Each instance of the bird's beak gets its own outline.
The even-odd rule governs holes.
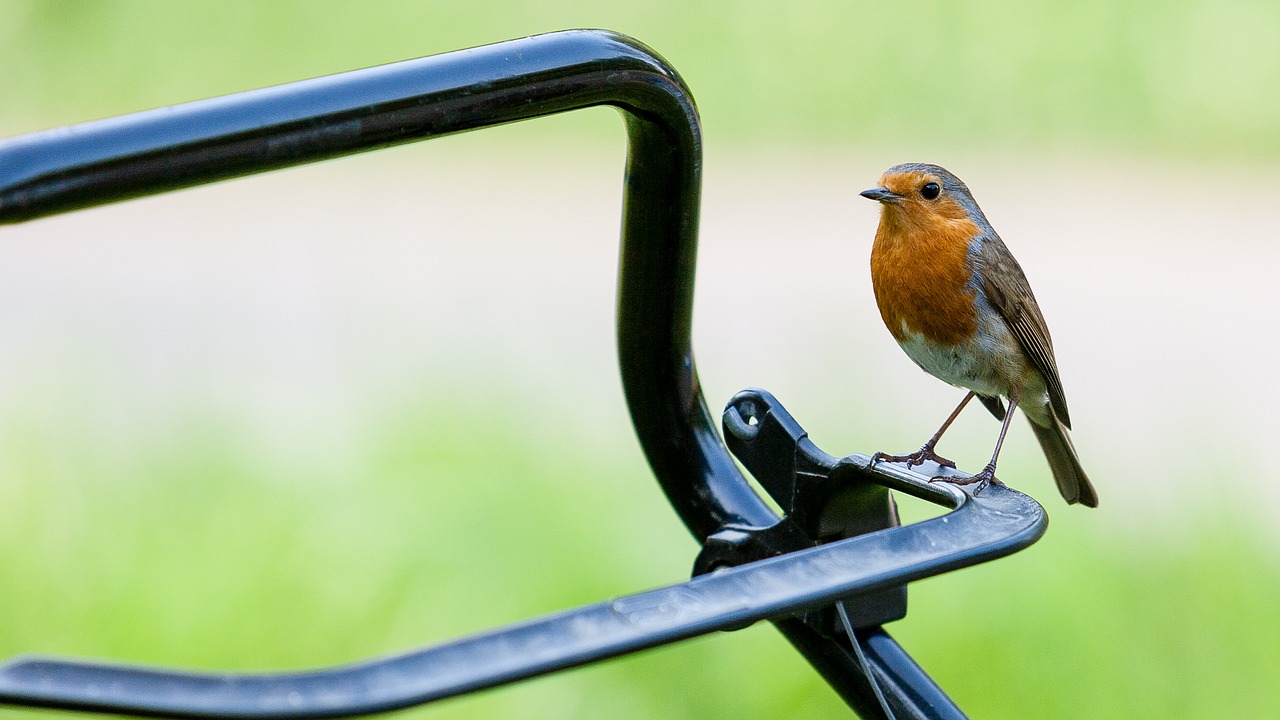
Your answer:
[[[901,195],[896,194],[884,187],[876,187],[860,192],[862,197],[884,203],[895,203],[903,198]]]

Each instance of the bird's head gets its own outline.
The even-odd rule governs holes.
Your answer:
[[[959,178],[940,166],[922,163],[909,163],[892,167],[882,175],[879,186],[860,192],[861,196],[881,202],[884,221],[905,224],[923,224],[959,220],[970,220],[984,226],[986,221],[967,187]]]

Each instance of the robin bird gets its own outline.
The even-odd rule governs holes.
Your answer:
[[[1080,463],[1069,436],[1070,420],[1047,326],[1022,269],[984,215],[965,184],[952,173],[937,165],[913,163],[894,166],[884,173],[879,186],[859,193],[881,204],[881,217],[871,252],[871,271],[874,293],[883,321],[906,354],[926,372],[952,385],[970,390],[959,405],[918,452],[897,457],[877,453],[872,463],[883,460],[918,465],[928,460],[953,469],[955,464],[934,452],[938,440],[975,395],[1003,423],[989,464],[971,479],[942,476],[933,479],[960,484],[978,483],[977,492],[995,480],[996,463],[1015,408],[1022,408],[1043,450],[1058,488],[1067,502],[1097,507],[1097,496]],[[1001,398],[1008,399],[1007,412]]]

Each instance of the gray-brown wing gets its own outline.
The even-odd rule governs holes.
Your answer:
[[[1025,275],[1017,262],[998,236],[992,236],[983,241],[979,254],[980,262],[985,266],[982,274],[984,291],[995,308],[1002,316],[1035,367],[1045,379],[1051,405],[1062,424],[1070,429],[1070,418],[1055,359],[1050,334]]]

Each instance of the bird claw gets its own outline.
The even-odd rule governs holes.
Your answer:
[[[882,461],[900,463],[905,463],[908,469],[914,466],[921,465],[928,461],[932,461],[941,467],[955,469],[955,462],[937,454],[931,445],[927,444],[918,451],[905,455],[891,455],[881,452],[877,452],[872,456],[870,464],[873,466]]]
[[[983,489],[992,484],[1001,486],[1005,485],[995,477],[995,468],[994,464],[988,464],[984,469],[975,475],[964,476],[941,475],[932,477],[929,482],[944,482],[959,486],[977,484],[971,495],[977,496]]]

